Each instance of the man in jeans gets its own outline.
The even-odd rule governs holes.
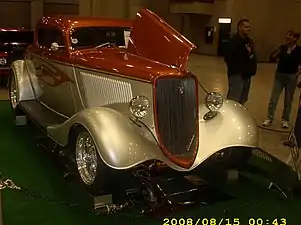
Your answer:
[[[225,55],[225,61],[227,65],[228,84],[229,86],[227,98],[238,102],[244,104],[248,99],[249,91],[250,89],[251,77],[255,75],[257,70],[257,64],[253,41],[249,36],[251,28],[251,23],[247,19],[243,19],[238,22],[237,27],[237,32],[230,40],[227,51]]]
[[[277,69],[275,74],[274,83],[269,103],[267,119],[263,122],[263,126],[270,126],[272,123],[274,118],[275,110],[277,106],[280,95],[283,89],[285,89],[284,110],[283,108],[282,119],[281,124],[282,128],[288,128],[288,124],[290,120],[290,116],[292,104],[297,83],[296,84],[297,75],[301,61],[301,47],[296,44],[300,36],[299,34],[292,30],[289,30],[286,35],[285,39],[286,43],[278,47],[278,49],[273,52],[270,57],[270,61],[275,61],[278,59]]]

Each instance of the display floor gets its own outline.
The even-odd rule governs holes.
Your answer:
[[[80,203],[84,206],[88,205],[86,195],[80,189],[79,185],[65,181],[57,168],[47,153],[43,151],[36,146],[35,137],[38,131],[29,127],[15,127],[13,124],[13,118],[7,101],[0,101],[0,171],[4,176],[12,179],[19,185],[33,191],[46,195],[59,201],[67,201],[75,203]],[[228,185],[223,188],[236,197],[230,201],[222,202],[195,208],[178,214],[178,218],[184,217],[205,218],[216,218],[218,225],[220,219],[224,218],[224,223],[219,224],[223,225],[227,224],[225,218],[236,218],[240,220],[240,224],[245,225],[257,223],[249,223],[247,219],[254,218],[260,218],[265,221],[269,220],[270,225],[275,218],[285,218],[288,223],[274,223],[274,225],[286,224],[295,225],[301,225],[301,219],[300,214],[301,208],[301,199],[295,200],[283,200],[273,193],[249,180],[242,180],[237,183]],[[163,221],[142,217],[135,217],[135,213],[129,213],[125,212],[117,215],[96,215],[78,208],[74,208],[58,203],[54,203],[35,197],[25,195],[14,190],[6,189],[2,191],[4,225],[37,225],[58,225],[60,224],[69,225],[119,224],[164,224]],[[209,224],[199,222],[199,224]]]

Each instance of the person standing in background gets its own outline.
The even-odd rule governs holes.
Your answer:
[[[301,62],[301,47],[296,44],[300,36],[300,34],[292,30],[289,30],[286,35],[285,40],[285,44],[281,45],[272,53],[270,57],[270,61],[274,62],[278,60],[277,68],[276,70],[273,87],[270,98],[269,102],[267,119],[261,124],[266,127],[271,125],[273,121],[275,112],[279,99],[281,93],[283,89],[285,89],[284,110],[283,108],[282,119],[281,124],[282,128],[288,128],[289,124],[292,105],[297,83],[297,76]]]
[[[227,98],[238,102],[244,105],[248,99],[251,82],[251,77],[255,75],[257,71],[257,62],[255,53],[254,48],[254,44],[251,38],[249,37],[251,29],[251,25],[249,19],[241,19],[237,24],[237,33],[230,39],[227,50],[225,56],[225,61],[227,65],[228,85],[228,89]]]

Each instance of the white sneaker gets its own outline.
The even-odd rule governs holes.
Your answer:
[[[288,122],[289,121],[282,120],[281,125],[282,128],[288,128],[289,127]]]
[[[266,127],[267,127],[271,125],[272,124],[272,120],[268,119],[267,119],[261,124]]]

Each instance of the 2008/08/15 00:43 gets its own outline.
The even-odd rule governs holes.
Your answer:
[[[238,218],[218,218],[220,219],[212,218],[199,218],[195,219],[191,218],[164,218],[163,221],[163,225],[240,225],[241,220]],[[284,218],[271,218],[273,219],[265,218],[249,218],[247,224],[250,225],[287,225],[287,220]],[[242,223],[245,224],[247,223]]]

